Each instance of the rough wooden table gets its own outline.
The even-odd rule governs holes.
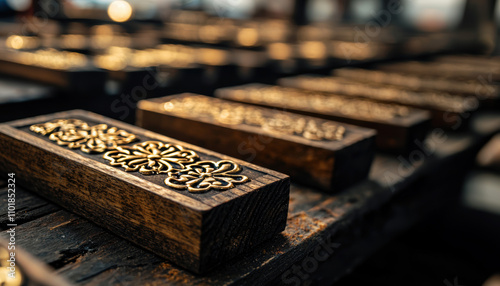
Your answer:
[[[369,179],[337,195],[329,195],[296,185],[292,186],[287,228],[283,233],[205,276],[197,276],[175,266],[143,249],[113,235],[90,222],[39,197],[21,186],[17,186],[17,214],[16,243],[54,268],[61,275],[76,285],[179,285],[187,284],[204,285],[248,285],[277,284],[292,285],[331,284],[350,271],[374,252],[417,221],[448,204],[456,197],[464,175],[474,162],[475,154],[500,127],[500,114],[480,114],[470,122],[471,127],[466,131],[441,133],[437,128],[427,139],[427,149],[417,149],[403,157],[380,154],[376,156]],[[6,207],[2,207],[0,215],[3,237],[6,233]],[[6,206],[7,192],[4,182],[0,191],[2,206]],[[421,157],[426,160],[417,162]]]

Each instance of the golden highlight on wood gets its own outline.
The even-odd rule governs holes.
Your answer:
[[[67,120],[57,120],[41,124],[32,125],[30,128],[31,131],[45,135],[49,135],[49,139],[56,142],[59,145],[67,146],[72,149],[79,149],[86,153],[100,153],[114,149],[118,146],[127,144],[137,140],[136,136],[118,128],[114,127],[109,128],[107,124],[101,124],[93,126],[89,126],[86,122],[74,119]]]
[[[165,144],[161,142],[153,141],[141,142],[130,147],[127,146],[119,147],[112,151],[105,153],[103,157],[110,162],[111,165],[123,167],[126,171],[139,171],[141,174],[148,175],[167,173],[173,170],[182,170],[186,168],[184,164],[194,163],[199,157],[195,152],[190,150],[184,150],[182,146],[177,145]]]
[[[335,111],[345,115],[354,116],[371,120],[388,120],[398,118],[409,117],[410,111],[407,107],[398,105],[379,103],[367,100],[356,98],[348,98],[340,96],[322,94],[322,93],[299,90],[292,88],[273,86],[266,86],[264,87],[247,87],[244,89],[234,91],[233,96],[235,100],[247,100],[252,103],[270,105],[279,104],[285,108],[290,109],[307,107],[311,110],[319,112],[330,112]]]
[[[86,153],[100,153],[107,152],[102,156],[113,166],[118,166],[129,172],[137,171],[144,175],[153,175],[164,174],[168,176],[164,181],[166,185],[175,189],[198,193],[206,192],[210,190],[227,190],[233,188],[235,184],[240,184],[250,180],[247,176],[236,174],[241,171],[241,167],[232,161],[225,160],[217,162],[211,161],[200,161],[197,153],[191,150],[186,150],[182,146],[155,141],[145,141],[129,146],[123,146],[138,140],[137,136],[115,127],[109,128],[107,124],[100,124],[90,127],[86,122],[76,119],[61,119],[30,126],[31,131],[47,136],[59,145],[66,146],[72,149],[79,149]]]
[[[165,184],[173,188],[180,189],[186,189],[190,192],[205,192],[211,189],[226,190],[234,187],[234,184],[240,184],[249,181],[249,178],[245,176],[236,174],[241,170],[240,166],[231,161],[223,160],[218,162],[208,161],[201,161],[194,164],[190,165],[184,170],[169,173],[169,177],[165,179]]]
[[[264,113],[261,109],[234,103],[226,102],[218,102],[203,96],[192,96],[188,97],[176,98],[163,103],[164,110],[180,115],[188,115],[191,113],[209,117],[223,124],[233,125],[242,124],[260,127],[266,130],[291,135],[301,136],[307,139],[320,141],[324,140],[329,141],[339,141],[343,139],[345,131],[345,127],[333,122],[321,122],[312,118],[306,118],[302,116],[283,112]]]

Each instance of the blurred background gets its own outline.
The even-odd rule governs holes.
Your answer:
[[[253,82],[275,84],[280,77],[310,73],[328,75],[334,69],[348,66],[369,67],[375,64],[406,60],[427,61],[441,55],[466,54],[485,59],[472,65],[479,67],[487,64],[500,69],[500,1],[488,0],[279,0],[273,1],[252,0],[0,0],[0,122],[70,109],[84,109],[134,124],[137,101],[186,91],[212,96],[217,88]],[[439,212],[390,243],[338,284],[343,285],[373,284],[382,285],[500,285],[500,175],[500,136],[492,139],[480,153],[457,198]],[[498,106],[492,104],[489,109],[498,111]],[[488,83],[498,86],[497,78]]]

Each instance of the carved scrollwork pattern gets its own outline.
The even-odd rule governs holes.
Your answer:
[[[227,190],[232,188],[237,184],[241,184],[250,181],[248,177],[240,174],[242,167],[231,161],[225,160],[217,162],[211,161],[201,161],[197,153],[186,149],[181,146],[157,141],[145,141],[129,146],[128,144],[138,140],[136,135],[120,129],[103,124],[92,126],[81,120],[75,119],[61,119],[30,126],[31,131],[48,137],[59,145],[74,149],[79,149],[86,153],[104,153],[103,158],[108,161],[110,165],[120,167],[129,172],[139,172],[144,175],[168,175],[164,181],[167,186],[179,190],[186,190],[193,193],[201,193],[213,190]]]
[[[176,172],[170,172],[169,177],[164,180],[166,185],[176,189],[185,189],[191,192],[196,193],[205,192],[211,189],[222,190],[226,190],[234,187],[234,184],[240,184],[248,181],[249,177],[238,174],[240,170],[240,166],[231,161],[225,160],[216,162],[210,161],[200,161],[194,164],[189,165],[186,169]]]
[[[188,150],[184,150],[182,146],[169,144],[165,144],[161,142],[153,141],[141,142],[130,147],[118,147],[114,150],[104,154],[104,158],[109,161],[111,165],[123,167],[126,171],[138,171],[145,175],[152,175],[156,174],[167,173],[173,170],[183,170],[187,164],[195,162],[199,157],[194,151]]]
[[[124,145],[136,141],[137,137],[135,135],[119,129],[115,127],[109,127],[105,124],[99,124],[94,126],[90,126],[85,122],[75,119],[65,119],[61,120],[56,120],[42,124],[37,124],[30,127],[31,131],[44,135],[48,135],[50,140],[54,141],[59,145],[66,146],[72,149],[79,149],[86,153],[101,153],[107,150],[111,150],[121,145]]]

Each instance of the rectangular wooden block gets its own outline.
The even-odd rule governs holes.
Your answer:
[[[500,95],[500,87],[490,82],[486,79],[482,80],[477,79],[467,80],[455,80],[444,77],[438,76],[414,75],[406,73],[401,73],[379,70],[356,68],[342,68],[333,70],[331,74],[356,80],[361,80],[369,82],[397,86],[417,91],[439,91],[461,96],[474,96],[481,100],[497,100]]]
[[[374,156],[375,131],[341,123],[280,111],[274,111],[267,109],[194,94],[182,94],[140,101],[138,105],[137,124],[142,127],[169,136],[174,136],[181,140],[282,172],[290,175],[293,181],[319,188],[329,192],[339,191],[366,178]]]
[[[375,67],[382,70],[394,72],[428,76],[437,76],[451,79],[466,80],[475,80],[479,78],[490,79],[494,82],[500,81],[500,66],[484,66],[479,64],[475,64],[446,62],[425,62],[410,61],[406,62],[391,63],[378,65]]]
[[[478,100],[473,96],[466,97],[454,95],[448,93],[433,91],[416,91],[401,87],[366,81],[363,77],[356,79],[331,76],[309,75],[297,76],[279,79],[279,84],[283,86],[316,91],[351,97],[364,98],[384,103],[393,103],[426,110],[430,111],[432,118],[431,124],[435,127],[449,127],[456,126],[458,122],[462,122],[461,114],[473,112],[478,107]]]
[[[376,146],[382,150],[396,152],[406,152],[415,147],[415,142],[423,140],[428,130],[430,119],[429,112],[400,105],[379,103],[371,100],[346,97],[292,88],[260,84],[249,84],[245,85],[218,89],[216,93],[217,97],[233,101],[241,102],[303,114],[374,129],[377,131]]]
[[[1,172],[16,173],[17,184],[27,186],[47,198],[134,243],[170,260],[178,265],[197,273],[202,273],[272,237],[285,228],[289,198],[289,178],[285,175],[219,154],[126,124],[84,111],[70,111],[16,121],[0,125],[0,168]]]
[[[49,52],[40,51],[38,52],[0,52],[0,72],[5,74],[54,86],[75,92],[81,95],[95,94],[96,93],[101,94],[104,90],[105,81],[107,80],[107,75],[105,71],[97,68],[91,63],[89,58],[85,55],[76,53],[51,51]]]

